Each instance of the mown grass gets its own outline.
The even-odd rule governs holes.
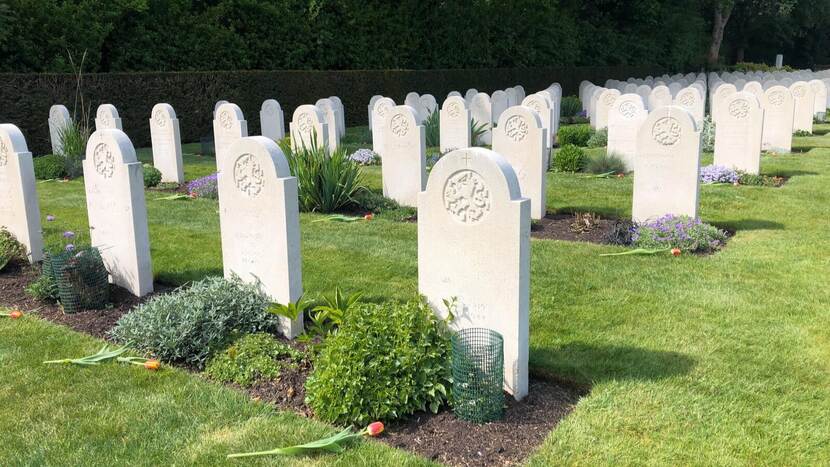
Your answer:
[[[792,177],[783,188],[701,186],[700,216],[706,221],[737,231],[724,251],[711,256],[598,257],[618,247],[559,241],[532,241],[530,338],[532,370],[592,385],[592,390],[531,458],[531,464],[821,464],[830,459],[830,313],[827,274],[830,269],[830,125],[821,125],[818,136],[796,138],[794,154],[762,156],[762,173]],[[235,442],[259,448],[281,443],[280,432],[294,440],[325,428],[285,414],[259,415],[260,405],[171,371],[168,383],[154,383],[149,376],[112,368],[112,392],[92,378],[64,379],[65,369],[41,368],[36,362],[82,349],[94,350],[90,340],[30,319],[21,326],[0,322],[0,350],[3,398],[0,425],[15,427],[1,436],[0,456],[30,463],[72,455],[72,450],[99,455],[113,448],[120,463],[191,463],[193,459],[219,460],[211,455]],[[311,223],[320,215],[301,214],[304,284],[310,297],[339,288],[365,292],[369,301],[409,298],[417,290],[416,225],[383,220],[355,223]],[[156,201],[151,191],[148,200],[154,270],[158,280],[175,284],[222,272],[216,201]],[[630,216],[632,178],[592,179],[577,175],[548,173],[548,207],[555,212],[592,211],[609,216]],[[47,228],[50,240],[55,242],[65,222],[82,232],[86,221],[82,181],[38,184],[43,214],[56,214],[60,220]],[[369,465],[401,461],[400,453],[372,446],[361,448]],[[187,155],[187,178],[213,171],[212,160]],[[148,400],[167,409],[159,421],[135,422]],[[379,167],[364,170],[371,187],[380,188]],[[88,399],[107,415],[98,417],[82,403]],[[193,446],[206,444],[204,458],[192,457]],[[263,434],[249,424],[268,426]],[[150,445],[164,453],[147,454]],[[21,396],[37,390],[35,399]]]

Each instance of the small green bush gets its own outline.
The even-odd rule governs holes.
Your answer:
[[[612,154],[603,153],[588,158],[585,164],[584,171],[596,174],[603,174],[612,173],[617,174],[626,172],[626,167],[624,161],[618,156],[612,153]]]
[[[64,158],[58,155],[48,155],[34,158],[33,162],[35,177],[39,180],[44,180],[61,179],[67,176]]]
[[[562,97],[561,103],[560,118],[570,118],[578,116],[582,110],[582,106],[579,97],[574,95]]]
[[[587,161],[587,157],[583,149],[571,144],[563,146],[555,152],[553,164],[554,170],[560,172],[575,172],[583,170]]]
[[[160,184],[162,176],[161,172],[153,166],[149,164],[143,164],[143,170],[144,184],[145,188],[150,188],[158,186]]]
[[[151,353],[166,361],[181,362],[201,368],[213,353],[225,347],[231,338],[240,333],[271,332],[277,329],[278,317],[267,312],[269,301],[254,285],[244,284],[237,279],[229,280],[217,277],[210,277],[168,294],[157,295],[131,311],[120,319],[111,334],[115,340],[138,350]]]
[[[282,369],[291,366],[295,366],[303,357],[300,352],[269,334],[262,333],[244,335],[223,351],[213,356],[206,365],[205,372],[211,378],[221,382],[232,382],[244,387],[248,387],[258,381],[276,379],[280,374]]]
[[[581,124],[577,125],[571,125],[561,126],[558,131],[558,143],[560,146],[571,145],[582,147],[586,146],[593,133],[593,130],[590,125]]]
[[[798,130],[793,133],[793,136],[800,137],[805,137],[812,136],[812,134],[810,131],[804,130]]]
[[[593,133],[588,140],[586,144],[588,148],[595,148],[608,146],[607,145],[608,132],[607,128],[601,128]]]
[[[423,123],[425,134],[425,143],[427,147],[438,147],[440,144],[440,112],[437,109],[427,116]]]
[[[411,207],[400,206],[398,203],[391,199],[386,197],[379,193],[367,189],[361,190],[355,194],[353,203],[351,208],[356,211],[371,213],[382,218],[398,221],[404,220],[415,214],[416,210]]]
[[[83,175],[83,161],[90,132],[89,128],[72,120],[58,131],[58,136],[61,146],[60,156],[62,157],[67,177],[74,178]]]
[[[13,262],[22,261],[26,259],[26,249],[16,238],[11,232],[4,228],[0,228],[0,271]]]
[[[46,301],[56,301],[60,298],[54,278],[49,274],[41,274],[38,279],[29,284],[25,289],[26,293],[37,300]]]
[[[298,194],[300,211],[329,213],[345,207],[353,203],[355,195],[360,191],[366,189],[359,165],[351,160],[343,146],[332,152],[313,143],[311,148],[298,148],[296,152],[292,150],[288,138],[278,142],[287,158],[292,174],[298,179]]]
[[[780,187],[786,182],[785,177],[764,175],[758,175],[742,172],[738,172],[739,178],[738,182],[740,185],[755,186]]]
[[[391,420],[405,417],[419,410],[437,411],[446,401],[451,382],[448,363],[449,351],[449,337],[444,324],[424,300],[413,300],[406,303],[361,304],[350,309],[337,333],[328,337],[320,354],[315,361],[314,370],[306,382],[307,403],[321,419],[334,423],[363,425],[374,420]]]

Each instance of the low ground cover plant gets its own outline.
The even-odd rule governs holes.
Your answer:
[[[715,124],[712,119],[711,115],[706,115],[703,121],[702,128],[702,152],[714,152],[715,134]]]
[[[624,174],[626,171],[626,167],[624,161],[620,157],[615,154],[602,153],[597,155],[587,158],[584,168],[585,171],[595,174]]]
[[[143,172],[144,184],[145,188],[150,188],[158,186],[161,182],[162,176],[161,172],[156,168],[149,164],[143,164]]]
[[[232,338],[240,333],[272,332],[277,330],[278,317],[267,312],[269,301],[254,285],[245,284],[237,279],[228,280],[217,277],[209,277],[167,294],[157,295],[123,316],[111,332],[111,336],[118,342],[144,352],[151,353],[166,361],[181,362],[201,368],[212,354],[224,348]]]
[[[631,235],[632,246],[645,249],[659,249],[678,248],[683,251],[702,253],[710,253],[720,249],[724,246],[727,238],[727,233],[709,224],[703,223],[700,219],[670,214],[659,217],[655,220],[635,225]]]
[[[214,173],[191,181],[187,185],[187,190],[191,197],[198,198],[218,199],[218,173]]]
[[[258,381],[278,378],[284,368],[295,366],[303,357],[302,353],[270,334],[265,333],[245,334],[224,350],[214,355],[208,362],[204,372],[210,377],[221,382],[232,382],[244,387],[248,387]]]
[[[357,164],[366,166],[371,165],[376,165],[380,163],[380,156],[371,149],[361,148],[350,154],[349,159]]]
[[[585,145],[590,148],[604,147],[607,146],[608,131],[607,128],[601,128],[592,133]]]
[[[26,259],[26,249],[16,238],[11,232],[4,228],[0,228],[0,272],[10,264],[16,261],[22,261]]]
[[[405,303],[361,304],[350,309],[337,333],[329,337],[315,361],[315,368],[306,383],[307,403],[318,417],[329,422],[345,424],[364,424],[374,420],[390,420],[404,417],[420,410],[436,411],[446,402],[451,383],[448,363],[449,351],[449,336],[444,324],[424,300],[416,299]]]
[[[710,165],[700,168],[700,182],[704,184],[733,184],[739,181],[740,177],[737,171],[728,167],[715,165]]]

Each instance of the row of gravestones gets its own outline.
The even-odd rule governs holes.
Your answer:
[[[457,298],[453,326],[460,328],[483,326],[498,331],[504,338],[505,388],[520,400],[528,391],[528,333],[530,233],[531,201],[521,196],[520,182],[510,164],[496,152],[478,147],[456,150],[440,160],[417,194],[419,289],[437,311],[446,315],[443,299]],[[217,159],[222,257],[225,275],[256,284],[273,300],[284,304],[298,300],[302,294],[302,281],[297,181],[290,172],[286,157],[270,137],[256,136],[234,139]],[[119,129],[99,129],[90,136],[83,166],[91,244],[100,249],[112,281],[139,297],[154,290],[142,168],[129,137]],[[25,244],[33,262],[39,260],[43,244],[32,159],[21,131],[11,123],[0,126],[0,223]],[[529,108],[513,107],[527,121],[514,132],[535,139],[538,158],[546,135],[537,116]],[[281,331],[292,338],[302,331],[302,316],[295,320],[282,318]],[[404,106],[412,131],[419,127],[411,110]],[[233,104],[221,104],[216,112],[220,113]],[[502,121],[509,118],[510,110],[502,114]]]

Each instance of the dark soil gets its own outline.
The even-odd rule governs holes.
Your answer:
[[[124,289],[111,284],[109,294],[109,303],[105,308],[97,310],[86,310],[71,314],[65,314],[59,304],[48,302],[44,302],[34,299],[25,292],[25,287],[38,278],[40,273],[37,267],[24,266],[0,273],[0,305],[20,310],[26,313],[32,313],[50,321],[67,326],[77,331],[83,332],[99,338],[106,338],[107,333],[123,315],[135,306],[154,295],[171,289],[155,284],[156,292],[141,298],[137,298]]]
[[[568,415],[580,397],[587,393],[586,389],[531,376],[529,395],[519,403],[505,393],[505,415],[503,420],[484,424],[477,424],[460,420],[449,410],[445,409],[437,414],[418,413],[403,421],[390,423],[378,440],[395,447],[407,450],[436,461],[455,466],[515,465],[522,462],[536,449],[563,418]],[[107,338],[107,333],[126,312],[149,297],[138,299],[122,288],[110,285],[111,305],[101,310],[90,310],[66,315],[58,305],[35,300],[26,294],[25,287],[39,276],[39,269],[26,266],[9,268],[0,274],[0,305],[35,314],[45,319],[100,338]],[[311,361],[305,360],[294,368],[285,368],[278,379],[259,382],[246,389],[234,384],[227,385],[250,395],[252,399],[270,403],[277,409],[292,411],[307,417],[314,416],[311,410],[305,403],[305,382],[312,369]],[[303,351],[307,351],[304,344],[296,341],[285,341]],[[168,292],[173,289],[156,284],[156,294]],[[188,371],[199,372],[196,368],[176,365]]]
[[[609,219],[599,218],[593,227],[585,229],[577,229],[573,227],[576,219],[574,214],[552,214],[548,213],[544,218],[533,222],[531,229],[531,237],[539,239],[549,239],[573,241],[579,241],[603,244],[608,243],[607,238],[617,220],[613,219]]]

